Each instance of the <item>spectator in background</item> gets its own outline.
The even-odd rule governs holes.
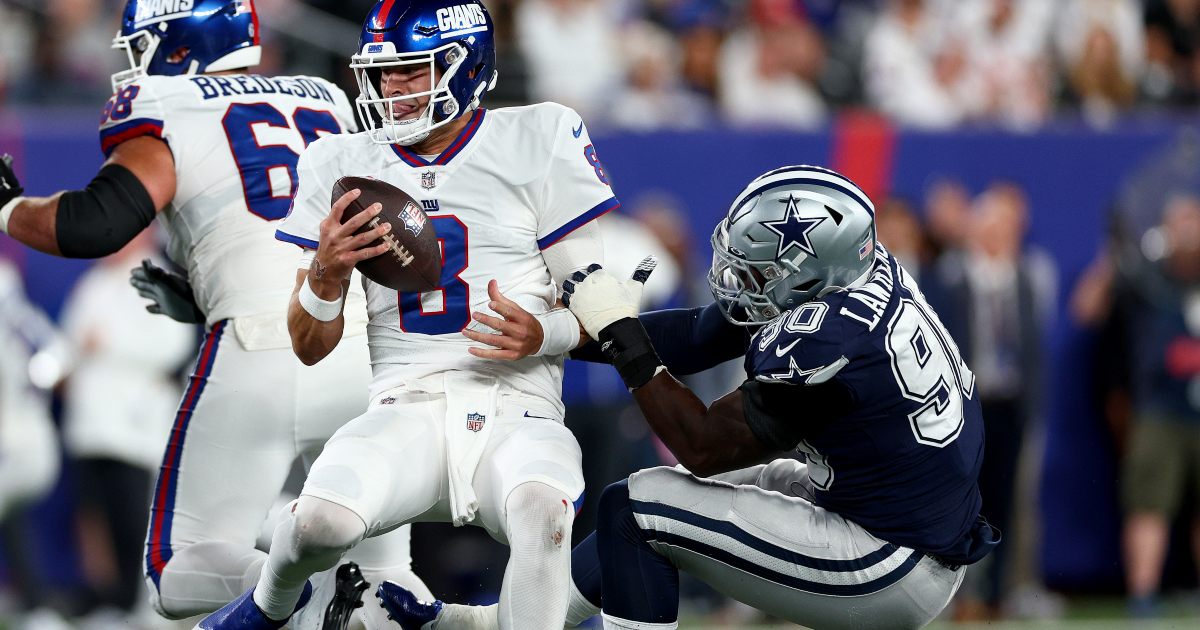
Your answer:
[[[915,279],[920,280],[920,275],[925,265],[925,236],[920,223],[910,203],[905,200],[893,197],[886,200],[881,204],[876,214],[876,227],[880,241]]]
[[[943,18],[945,12],[934,11],[929,0],[888,0],[864,42],[863,75],[867,97],[871,105],[902,124],[924,128],[947,128],[967,120],[975,107],[973,100],[982,96],[982,91],[972,84],[963,43],[947,35]]]
[[[586,119],[599,116],[601,107],[608,96],[620,83],[624,73],[619,52],[619,6],[600,0],[526,0],[517,7],[516,20],[517,43],[524,55],[529,72],[529,96],[536,101],[556,101],[574,108]]]
[[[680,54],[678,46],[669,33],[647,22],[637,22],[626,28],[624,33],[625,45],[622,50],[628,79],[608,109],[608,121],[616,126],[633,130],[650,130],[662,128],[699,129],[712,119],[712,113],[708,103],[700,96],[684,88],[680,74]]]
[[[826,105],[815,85],[824,61],[824,45],[819,31],[806,21],[793,0],[751,0],[748,4],[747,22],[729,36],[722,46],[719,63],[720,84],[719,91],[720,107],[727,121],[741,125],[769,125],[797,129],[812,129],[823,123],[827,117]]]
[[[1195,105],[1200,95],[1200,57],[1197,53],[1197,48],[1200,44],[1200,0],[1146,0],[1144,17],[1147,63],[1141,86],[1143,94],[1149,101],[1160,104]]]
[[[69,295],[63,313],[64,329],[80,360],[66,387],[63,434],[67,452],[74,460],[78,498],[77,523],[84,576],[90,591],[91,618],[117,623],[131,614],[142,599],[142,550],[149,513],[151,480],[160,461],[181,389],[172,374],[189,359],[195,347],[196,329],[145,311],[145,302],[129,287],[129,271],[153,255],[154,230],[146,230],[116,254],[100,261],[86,272]]]
[[[1079,103],[1085,118],[1097,126],[1109,126],[1117,114],[1133,105],[1137,96],[1137,87],[1145,58],[1141,12],[1136,0],[1069,0],[1059,14],[1056,36],[1058,53],[1073,99]]]
[[[1124,551],[1130,612],[1140,618],[1157,613],[1156,600],[1168,546],[1171,521],[1181,512],[1185,498],[1200,492],[1200,198],[1182,195],[1168,202],[1161,226],[1152,230],[1142,242],[1146,261],[1118,278],[1117,301],[1128,300],[1133,314],[1131,321],[1137,336],[1132,346],[1132,397],[1134,421],[1130,443],[1122,468],[1122,498],[1125,511]],[[1193,550],[1200,565],[1200,519],[1193,522]]]
[[[1045,121],[1051,110],[1050,80],[1051,76],[1048,53],[1048,38],[1053,16],[1050,0],[966,0],[953,8],[953,34],[965,47],[966,71],[981,94],[971,103],[977,108],[969,113],[974,117],[995,121],[1014,128],[1029,129]]]
[[[935,261],[947,253],[961,250],[966,247],[970,223],[970,194],[960,181],[947,179],[941,179],[932,183],[926,192],[925,199],[925,220],[930,252],[930,260]]]
[[[47,568],[38,561],[28,543],[33,524],[24,510],[52,490],[59,476],[60,460],[58,440],[51,416],[47,391],[67,368],[67,356],[52,349],[61,346],[57,333],[43,313],[27,301],[18,269],[0,256],[0,538],[11,595],[21,615],[14,627],[20,630],[57,630],[70,628],[59,614],[50,609],[45,585]],[[59,356],[60,366],[39,370],[31,356],[35,350],[42,354],[43,363],[51,356]],[[51,378],[39,387],[36,382]]]
[[[1017,470],[1027,429],[1040,413],[1044,337],[1056,301],[1056,272],[1047,254],[1025,247],[1029,206],[1023,191],[1013,183],[994,183],[978,197],[971,213],[966,250],[946,252],[936,265],[927,296],[960,347],[964,358],[974,373],[985,425],[985,450],[979,481],[983,516],[1006,535],[978,576],[982,578],[976,593],[962,592],[966,616],[997,617],[1005,592],[1008,566],[1014,547],[1011,534],[1016,514]],[[972,594],[981,601],[971,602]]]

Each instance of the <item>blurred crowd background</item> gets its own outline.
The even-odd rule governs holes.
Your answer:
[[[1194,106],[1200,97],[1199,2],[1191,0],[495,0],[488,5],[499,27],[503,81],[494,102],[555,99],[576,108],[593,123],[633,129],[706,127],[720,122],[812,129],[826,123],[834,111],[847,107],[869,107],[905,125],[936,129],[983,121],[1015,129],[1033,129],[1058,115],[1079,116],[1103,126],[1129,110],[1171,112]],[[123,4],[120,0],[6,0],[0,4],[0,104],[94,103],[109,94],[109,76],[121,58],[106,51]],[[267,74],[293,72],[340,78],[349,86],[346,57],[370,0],[259,0],[256,6],[273,20],[264,24],[268,53],[260,70]]]
[[[500,81],[487,106],[554,100],[575,107],[585,117],[625,206],[603,221],[610,266],[630,268],[649,251],[664,260],[647,290],[647,309],[707,303],[708,231],[745,180],[782,163],[816,162],[846,171],[876,199],[880,238],[912,272],[965,353],[984,401],[987,443],[981,486],[985,516],[1007,534],[999,551],[969,574],[946,622],[1006,619],[1159,618],[1186,628],[1200,621],[1200,239],[1200,0],[484,0],[499,24]],[[161,254],[154,232],[97,264],[50,259],[0,237],[0,629],[165,627],[146,607],[140,573],[148,495],[199,331],[147,314],[126,280],[130,267]],[[93,120],[124,57],[108,49],[123,3],[118,0],[0,0],[0,152],[17,153],[25,184],[36,195],[84,185],[100,161]],[[582,444],[590,494],[575,529],[577,539],[593,528],[599,488],[641,467],[673,462],[653,438],[610,367],[568,362],[565,392],[569,424]],[[334,79],[356,95],[347,67],[369,0],[258,0],[264,31],[264,74],[313,74]],[[506,551],[473,528],[421,525],[414,532],[415,567],[439,596],[458,601],[495,601]],[[766,620],[689,582],[684,609],[705,624],[738,627]],[[736,362],[689,380],[709,400],[741,382]]]

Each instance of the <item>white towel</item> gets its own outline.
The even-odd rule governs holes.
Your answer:
[[[493,380],[485,380],[476,375],[459,372],[446,372],[444,386],[446,401],[445,439],[448,470],[450,506],[453,526],[461,526],[474,520],[478,506],[478,500],[472,485],[473,478],[495,422],[499,385]]]

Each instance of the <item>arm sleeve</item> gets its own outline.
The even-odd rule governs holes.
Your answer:
[[[310,249],[317,249],[319,245],[320,223],[330,213],[332,192],[336,174],[336,170],[324,167],[327,160],[324,156],[328,155],[328,138],[323,138],[313,143],[301,153],[296,168],[298,180],[297,189],[287,216],[280,223],[275,235],[276,239]]]
[[[572,109],[556,106],[560,111],[553,133],[550,163],[542,183],[537,224],[537,241],[539,248],[545,251],[571,233],[620,205],[611,188],[608,177],[580,117]]]
[[[844,416],[853,404],[850,394],[837,380],[811,386],[794,385],[781,383],[766,383],[751,379],[742,384],[743,406],[746,421],[752,432],[765,445],[776,450],[791,450],[825,424]]]
[[[99,133],[102,152],[107,158],[121,143],[143,136],[150,136],[168,141],[168,132],[165,128],[164,106],[159,94],[155,91],[152,82],[144,80],[128,86],[119,91],[108,100],[103,109]]]
[[[674,375],[686,375],[699,373],[729,360],[741,357],[745,354],[749,341],[749,336],[746,329],[730,324],[721,313],[719,307],[714,303],[707,306],[689,309],[670,309],[641,314],[639,318],[664,364]]]
[[[598,225],[593,221],[572,232],[542,252],[545,263],[556,285],[560,286],[576,271],[585,269],[593,263],[604,264],[604,252],[602,235]]]
[[[746,329],[728,323],[715,303],[705,307],[662,310],[641,314],[639,318],[663,364],[675,375],[682,376],[699,373],[732,359],[742,357],[746,352],[750,337]],[[593,341],[569,353],[572,359],[589,362],[608,363],[608,358],[601,352],[597,343]]]

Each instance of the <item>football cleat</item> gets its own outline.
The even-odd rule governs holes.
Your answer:
[[[284,626],[288,620],[273,620],[267,617],[253,600],[254,589],[252,588],[220,609],[210,614],[200,621],[195,628],[201,630],[275,630]],[[308,602],[312,595],[312,587],[310,583],[306,583],[300,599],[296,606],[297,611]]]
[[[362,594],[371,586],[365,579],[358,565],[353,562],[348,562],[337,568],[334,595],[325,610],[322,630],[345,630],[355,610],[363,606]]]
[[[436,600],[431,603],[419,601],[413,593],[400,585],[390,581],[385,581],[377,588],[376,595],[380,605],[388,612],[388,618],[394,620],[405,630],[420,630],[427,624],[436,620],[444,606],[442,601]]]

